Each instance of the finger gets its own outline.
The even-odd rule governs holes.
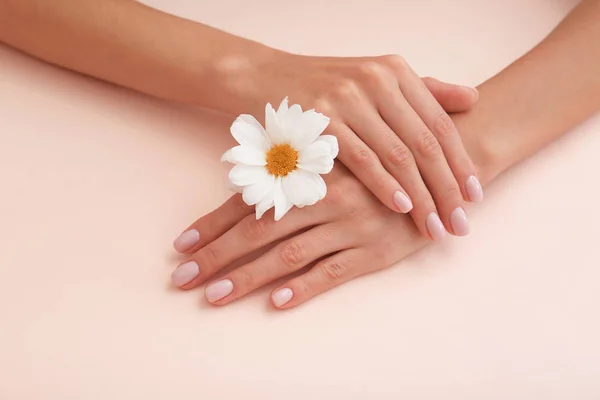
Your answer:
[[[398,182],[386,170],[373,150],[359,138],[357,134],[346,125],[339,124],[335,126],[329,131],[338,138],[340,150],[338,158],[385,206],[396,212],[405,213],[411,210],[412,204],[409,197],[406,192]]]
[[[425,224],[430,237],[434,240],[440,240],[445,237],[446,231],[457,234],[466,234],[464,231],[465,219],[459,219],[463,201],[460,189],[437,140],[402,94],[398,91],[391,98],[382,99],[380,106],[381,114],[385,120],[408,146],[414,155],[418,167],[427,187],[433,198],[438,213],[430,213],[425,216]],[[456,222],[456,229],[452,228],[451,220]],[[451,217],[453,213],[459,216]]]
[[[482,200],[483,194],[477,177],[475,168],[463,144],[460,136],[452,120],[440,105],[422,81],[410,67],[405,67],[403,73],[398,75],[398,82],[403,95],[433,134],[440,145],[446,160],[458,183],[464,200],[478,202]]]
[[[175,239],[173,246],[178,252],[190,254],[219,237],[245,217],[253,213],[254,207],[248,206],[243,200],[241,194],[236,194],[230,198],[217,209],[197,220]]]
[[[254,215],[249,215],[221,236],[200,249],[190,257],[187,261],[176,268],[172,275],[173,284],[184,289],[190,289],[197,286],[225,267],[256,250],[296,232],[321,222],[320,215],[324,214],[319,207],[309,207],[301,211],[297,209],[290,210],[286,216],[277,222],[274,221],[272,210],[257,221]]]
[[[318,263],[307,272],[291,280],[280,286],[271,293],[271,301],[277,308],[286,309],[296,306],[322,293],[354,278],[374,270],[379,269],[378,266],[373,264],[380,261],[364,248],[359,249],[354,248],[342,251]]]
[[[287,240],[279,244],[264,255],[253,261],[234,270],[217,281],[208,285],[205,290],[206,297],[209,302],[216,305],[225,305],[277,279],[295,272],[308,265],[314,261],[335,252],[349,248],[357,241],[350,227],[341,225],[327,224],[318,226],[308,231]]]
[[[426,77],[421,79],[427,88],[445,111],[449,113],[469,111],[478,100],[478,92],[475,88],[448,83],[430,77]]]
[[[433,237],[438,238],[435,234],[439,229],[430,234],[427,224],[428,217],[433,214],[437,215],[436,205],[428,189],[423,180],[411,151],[400,138],[398,134],[389,127],[377,112],[370,113],[366,112],[359,117],[350,121],[349,125],[371,149],[375,151],[384,167],[388,171],[407,193],[410,206],[408,210],[421,234],[425,237]],[[395,195],[394,200],[404,200]],[[438,228],[442,225],[440,221]],[[442,226],[442,234],[444,230]]]

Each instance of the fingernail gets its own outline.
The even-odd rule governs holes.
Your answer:
[[[199,268],[197,263],[193,261],[190,261],[180,265],[173,271],[171,275],[171,279],[174,284],[179,287],[184,285],[188,283],[194,279],[199,273]]]
[[[483,192],[482,187],[479,181],[476,176],[472,175],[467,179],[466,186],[467,193],[471,202],[478,203],[483,200]]]
[[[413,207],[413,205],[410,199],[407,195],[400,191],[396,191],[393,196],[393,202],[400,212],[404,213],[408,213]]]
[[[455,235],[458,236],[464,236],[468,234],[470,230],[467,216],[465,212],[462,207],[457,207],[450,215],[450,222]]]
[[[287,303],[292,299],[293,295],[294,294],[292,290],[288,288],[284,288],[274,292],[271,296],[272,301],[273,303],[276,307],[280,307]]]
[[[217,301],[227,296],[232,293],[233,289],[233,284],[231,280],[225,279],[226,280],[221,280],[211,284],[205,288],[205,295],[208,301],[212,303]]]
[[[195,229],[191,229],[184,232],[174,241],[173,245],[175,249],[179,252],[184,252],[190,249],[197,244],[200,238],[199,232]]]
[[[439,240],[443,239],[446,235],[446,231],[443,224],[440,219],[437,213],[433,212],[427,217],[426,221],[426,225],[430,235],[433,240]]]

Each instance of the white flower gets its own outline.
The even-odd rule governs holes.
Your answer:
[[[229,129],[239,145],[229,150],[222,156],[221,160],[236,164],[229,173],[229,178],[233,186],[242,193],[243,199],[247,205],[256,205],[256,218],[260,219],[265,212],[275,206],[275,221],[281,219],[293,206],[302,207],[314,204],[326,196],[326,185],[320,174],[327,174],[333,169],[334,159],[338,153],[338,143],[336,137],[329,135],[321,135],[329,123],[329,118],[312,110],[303,112],[300,106],[296,104],[288,107],[288,99],[284,99],[276,113],[271,104],[266,104],[266,131],[253,116],[245,114],[238,117]]]

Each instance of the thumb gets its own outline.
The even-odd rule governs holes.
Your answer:
[[[455,112],[461,112],[469,110],[476,102],[478,98],[478,93],[476,89],[470,87],[447,83],[430,77],[426,77],[421,79],[446,112],[450,113]]]

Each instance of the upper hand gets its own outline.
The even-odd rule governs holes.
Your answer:
[[[458,236],[467,234],[469,229],[465,212],[462,207],[463,201],[480,201],[483,195],[474,166],[448,113],[467,110],[477,101],[477,92],[473,89],[444,83],[429,78],[421,79],[399,55],[367,58],[333,58],[298,56],[283,53],[259,69],[260,78],[256,95],[261,98],[261,107],[268,101],[278,104],[283,97],[289,96],[291,102],[300,104],[304,108],[314,108],[332,119],[325,133],[334,135],[338,138],[340,150],[338,158],[389,209],[402,213],[409,212],[422,235],[434,239],[442,239],[447,231]]]

